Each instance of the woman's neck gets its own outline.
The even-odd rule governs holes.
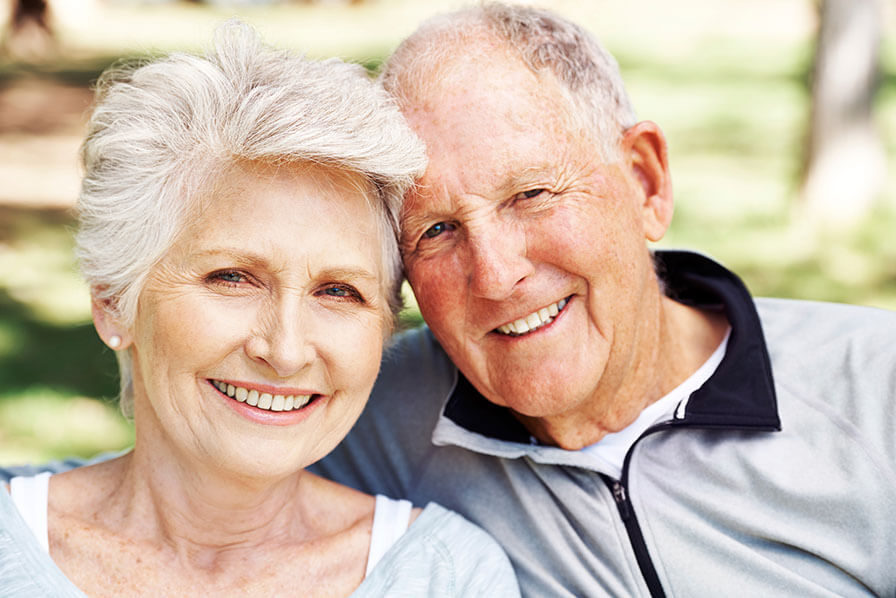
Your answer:
[[[358,507],[368,502],[370,497],[351,491],[304,471],[278,480],[241,479],[222,471],[196,465],[186,468],[178,457],[163,450],[141,451],[139,444],[134,451],[106,465],[107,471],[99,473],[104,481],[102,496],[95,503],[95,520],[102,525],[132,539],[166,546],[180,557],[204,569],[223,558],[239,558],[263,545],[303,543],[334,534],[350,526],[358,517]]]
[[[133,452],[114,460],[56,476],[50,487],[50,555],[77,586],[92,595],[158,595],[169,587],[219,595],[273,595],[288,587],[347,588],[346,595],[363,579],[374,507],[374,498],[303,471],[263,485],[259,480],[237,480],[220,472],[184,467],[162,451],[144,454],[138,445]],[[119,580],[120,590],[112,590],[112,580]]]

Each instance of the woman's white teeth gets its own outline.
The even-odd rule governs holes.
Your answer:
[[[497,328],[497,331],[503,334],[517,336],[533,331],[549,323],[563,310],[567,303],[567,299],[562,300],[540,309],[525,317],[501,326]]]
[[[214,380],[211,382],[219,391],[236,400],[264,410],[277,411],[289,411],[302,408],[310,401],[312,395],[274,395],[267,393],[260,393],[256,390],[251,390]]]

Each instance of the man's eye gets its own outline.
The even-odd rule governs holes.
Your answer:
[[[427,238],[433,238],[445,232],[452,230],[452,226],[445,222],[440,222],[427,229],[422,235]]]
[[[517,195],[517,199],[530,199],[536,197],[546,191],[542,188],[537,188],[529,190],[521,192]]]

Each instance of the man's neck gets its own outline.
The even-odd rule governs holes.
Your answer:
[[[596,443],[608,434],[618,432],[634,422],[645,408],[669,393],[703,365],[723,340],[729,325],[722,311],[696,309],[662,297],[658,310],[657,325],[638,341],[643,349],[632,362],[630,367],[618,381],[603,383],[584,407],[572,412],[537,418],[516,415],[522,423],[539,442],[569,450],[577,450]]]

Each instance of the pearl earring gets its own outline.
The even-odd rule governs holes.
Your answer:
[[[122,340],[119,335],[114,335],[109,338],[108,343],[109,347],[114,350],[118,349],[121,345]]]

